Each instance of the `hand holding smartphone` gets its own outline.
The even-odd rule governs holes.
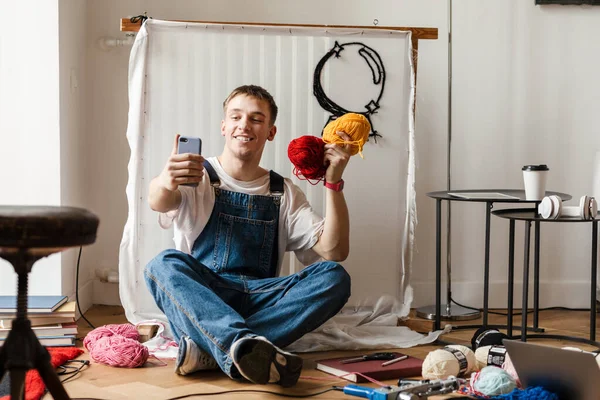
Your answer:
[[[194,137],[180,136],[178,140],[178,154],[182,154],[189,153],[201,155],[201,149],[202,143],[200,138]],[[192,183],[185,183],[181,185],[196,187],[199,186],[197,182]]]

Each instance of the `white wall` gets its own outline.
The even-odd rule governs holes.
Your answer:
[[[454,188],[522,188],[521,165],[545,163],[550,167],[548,189],[572,194],[573,198],[568,204],[577,205],[580,195],[591,195],[594,154],[600,147],[599,125],[600,82],[597,67],[600,62],[600,7],[584,6],[535,6],[533,0],[489,1],[465,0],[454,2],[453,37],[453,118],[452,171]],[[541,270],[542,306],[589,307],[591,224],[563,224],[543,223]],[[479,305],[482,297],[484,214],[484,204],[457,204],[453,209],[453,279],[457,282],[454,292],[456,300]],[[493,305],[505,305],[506,296],[508,222],[492,216],[491,291]],[[523,259],[523,223],[517,223],[516,254],[516,277],[521,282]],[[520,286],[515,297],[520,302]]]
[[[0,180],[2,187],[0,191],[0,205],[59,205],[61,201],[61,163],[59,107],[58,12],[58,1],[0,1],[0,13],[3,17],[0,26]],[[29,285],[31,294],[61,294],[61,253],[37,261],[30,276]],[[6,261],[0,259],[0,294],[16,294],[16,273]],[[24,29],[24,21],[37,30]]]
[[[600,59],[598,36],[600,25],[600,7],[562,6],[535,6],[533,0],[454,1],[453,36],[453,129],[452,160],[453,188],[521,187],[520,165],[532,163],[548,163],[551,169],[549,189],[568,192],[575,197],[591,192],[591,168],[594,151],[600,148],[597,135],[599,82],[594,73]],[[85,135],[72,147],[80,149],[81,171],[71,178],[81,183],[82,194],[62,193],[74,203],[80,202],[100,216],[101,221],[97,243],[84,250],[81,288],[91,281],[95,268],[117,268],[119,244],[127,213],[125,191],[129,151],[126,140],[128,47],[104,52],[95,43],[100,36],[125,37],[119,30],[119,18],[147,12],[152,17],[166,19],[368,25],[375,19],[382,25],[438,27],[439,40],[420,42],[417,105],[417,199],[419,218],[412,278],[415,289],[415,306],[431,303],[434,299],[435,203],[425,193],[446,188],[447,54],[447,2],[431,0],[317,1],[266,0],[261,2],[229,1],[90,0],[65,17],[68,21],[85,12],[85,46],[88,52],[84,61],[73,53],[64,64],[61,56],[61,104],[83,105],[83,117],[70,115],[65,129]],[[588,301],[589,267],[589,226],[544,226],[542,249],[542,305],[585,306]],[[484,205],[454,205],[453,210],[453,287],[456,300],[476,306],[482,301]],[[505,305],[507,221],[492,218],[492,306]],[[8,132],[48,132],[48,125],[56,131],[58,122],[18,118],[5,111],[15,101],[1,91],[0,123],[3,158],[7,147],[19,145],[15,136],[8,136]],[[66,64],[81,68],[80,90],[71,97],[64,96]],[[16,45],[4,39],[18,31],[7,22],[1,27],[2,49]],[[517,279],[521,274],[522,228],[519,224],[517,242]],[[49,55],[42,70],[56,73],[57,57]],[[7,163],[2,163],[2,182],[22,182],[17,178],[8,176]],[[14,3],[6,10],[19,15],[30,3]],[[0,59],[0,76],[7,76],[6,60]],[[4,190],[0,195],[3,203],[14,199]],[[81,43],[73,40],[68,47],[80,49]],[[24,129],[22,122],[36,125],[36,129]],[[24,191],[34,190],[32,186],[18,183]],[[47,115],[53,109],[36,107]],[[58,161],[42,171],[50,173]],[[13,91],[21,94],[20,87],[13,83]],[[11,60],[11,68],[22,64]],[[20,69],[19,76],[31,75]],[[0,279],[1,291],[7,280]]]
[[[86,59],[87,54],[86,11],[88,2],[77,0],[59,0],[59,49],[60,121],[61,205],[89,208],[89,170],[86,158],[88,138],[85,116],[86,106],[85,102],[88,83]],[[75,296],[76,267],[79,248],[72,248],[62,253],[62,292],[71,298]],[[80,306],[85,310],[92,304],[91,279],[91,269],[84,266],[92,264],[86,256],[88,249],[83,250],[82,263],[83,271],[80,275]]]

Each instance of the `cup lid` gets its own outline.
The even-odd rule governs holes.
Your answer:
[[[522,167],[522,170],[525,171],[548,171],[549,169],[547,165],[545,164],[541,164],[539,165],[526,165]]]

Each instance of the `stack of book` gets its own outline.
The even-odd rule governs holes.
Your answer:
[[[68,296],[28,296],[28,318],[31,322],[32,328],[42,345],[47,347],[70,346],[74,346],[76,341],[77,327],[75,320],[75,313],[76,303],[68,300]],[[2,346],[12,327],[12,323],[16,316],[16,296],[0,296],[0,347]]]

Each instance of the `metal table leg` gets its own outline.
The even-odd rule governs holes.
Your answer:
[[[441,199],[437,199],[436,202],[436,292],[435,315],[435,330],[441,329]]]
[[[508,288],[507,311],[507,335],[512,338],[513,324],[513,303],[514,295],[513,297],[514,283],[514,252],[515,248],[514,244],[515,230],[515,220],[511,219],[510,221],[509,234],[509,253],[508,276]]]
[[[434,330],[438,330],[441,329],[442,308],[441,303],[441,223],[441,207],[442,199],[436,199],[436,253],[435,276],[435,304],[418,308],[416,311],[416,316],[424,319],[434,320]],[[450,282],[448,282],[448,286],[450,286]]]
[[[534,301],[533,326],[534,330],[538,328],[539,314],[539,291],[540,269],[540,221],[535,221],[534,254],[534,294],[533,303]]]
[[[441,319],[450,320],[470,320],[479,318],[480,314],[479,310],[474,310],[452,304],[451,279],[451,256],[450,229],[448,229],[447,246],[447,304],[442,307],[441,300],[441,205],[442,199],[436,199],[436,304],[434,305],[421,307],[416,310],[417,317],[434,320],[434,329],[437,330],[441,329]],[[448,206],[448,214],[450,213],[450,203]],[[450,215],[448,215],[448,225],[450,223]]]
[[[488,324],[488,315],[489,293],[489,271],[490,249],[490,227],[491,211],[493,207],[493,202],[486,202],[486,221],[484,259],[484,278],[483,319],[483,325],[485,328]]]
[[[596,339],[596,290],[597,268],[597,253],[598,231],[598,222],[594,221],[592,224],[592,244],[591,267],[591,290],[590,323],[590,340],[595,341]]]
[[[529,266],[530,256],[530,241],[531,221],[525,221],[524,255],[523,276],[523,288],[522,311],[522,318],[521,339],[524,343],[527,339],[527,321],[528,299]]]

